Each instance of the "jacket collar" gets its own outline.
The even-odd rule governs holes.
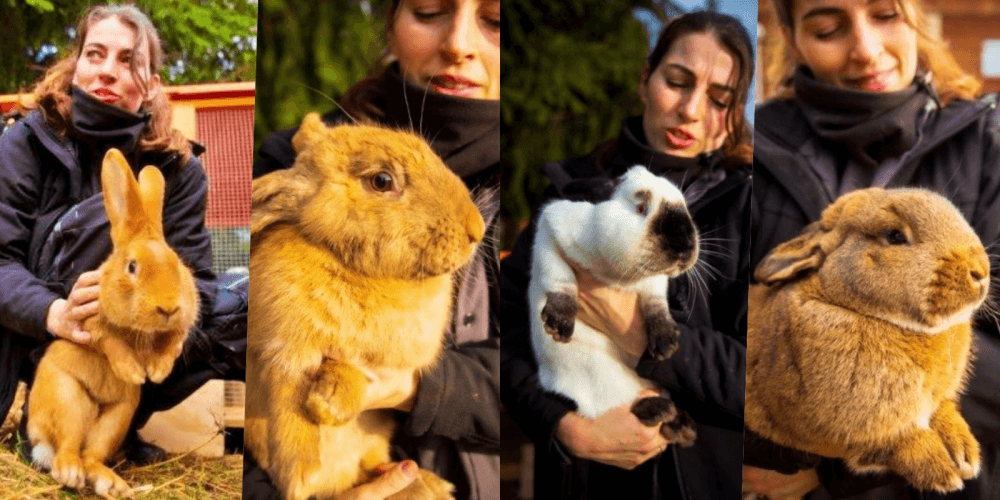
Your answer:
[[[789,98],[770,102],[756,108],[756,129],[754,145],[754,169],[766,170],[788,193],[810,220],[817,220],[826,206],[833,201],[818,177],[809,165],[812,157],[824,154],[825,150],[811,133],[805,118],[794,101]],[[989,111],[997,107],[997,95],[988,95],[976,101],[955,101],[928,117],[921,130],[921,139],[912,150],[906,152],[900,159],[902,166],[891,179],[889,185],[903,185],[912,177],[919,166],[919,159],[938,146],[959,134]]]

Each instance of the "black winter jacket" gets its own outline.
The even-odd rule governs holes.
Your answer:
[[[548,499],[663,498],[670,492],[682,491],[683,498],[739,499],[740,491],[745,376],[745,357],[751,178],[748,167],[722,171],[717,155],[703,159],[724,178],[688,206],[701,234],[711,241],[712,252],[703,252],[699,259],[719,272],[702,274],[707,286],[697,288],[688,275],[672,280],[669,290],[671,313],[682,331],[679,349],[668,362],[656,362],[647,356],[641,360],[636,372],[666,387],[678,407],[688,411],[698,425],[698,441],[690,448],[669,447],[667,452],[629,472],[570,455],[554,435],[560,418],[576,407],[569,399],[544,391],[538,381],[537,366],[530,340],[527,297],[534,230],[534,222],[520,235],[511,254],[501,264],[501,301],[504,312],[502,335],[501,392],[506,409],[536,446],[535,497]],[[602,168],[596,155],[546,165],[545,172],[553,182],[546,199],[565,197],[567,184],[573,180],[615,176],[634,164],[646,165],[659,175],[652,151],[624,128],[609,163]]]
[[[60,137],[46,125],[40,113],[33,112],[0,137],[0,413],[5,415],[11,404],[19,378],[30,378],[34,365],[25,362],[29,353],[53,339],[46,329],[46,313],[53,300],[66,297],[80,274],[97,268],[110,253],[109,226],[104,216],[99,185],[100,161],[81,164],[81,157],[101,158],[107,146],[92,144],[92,155],[81,154],[82,145],[73,140]],[[132,167],[155,165],[163,171],[166,182],[164,229],[168,242],[195,274],[203,312],[212,304],[214,292],[210,235],[204,224],[208,185],[203,167],[195,157],[182,166],[180,154],[124,151]]]
[[[395,454],[400,458],[410,458],[456,484],[456,497],[478,500],[499,499],[499,446],[500,438],[498,377],[499,365],[499,322],[496,316],[496,257],[495,238],[488,236],[481,250],[461,281],[447,345],[437,366],[421,375],[414,407],[402,422],[402,434],[394,438]],[[470,190],[481,191],[497,184],[499,177],[499,143],[494,147],[490,142],[499,139],[499,106],[487,101],[469,102],[435,94],[424,95],[424,91],[406,83],[409,103],[397,94],[404,84],[391,70],[384,75],[386,85],[394,91],[386,102],[376,102],[379,108],[386,111],[387,125],[409,128],[409,116],[426,115],[422,125],[428,137],[443,137],[431,144],[449,168],[458,171],[468,169],[476,172],[463,178]],[[296,154],[291,144],[297,128],[270,133],[263,141],[252,174],[257,177],[278,169],[292,167]],[[435,117],[464,107],[472,115],[491,109],[496,105],[496,128],[479,137],[456,138],[452,135],[467,133],[445,118],[439,129]],[[243,485],[246,498],[277,498],[259,472],[252,472],[256,486]],[[499,202],[492,197],[484,205],[489,234],[495,233]],[[341,111],[324,115],[324,121],[331,125],[348,122]],[[415,107],[409,113],[399,106]],[[483,157],[488,159],[484,165],[477,162]],[[482,120],[470,115],[471,122]]]
[[[967,219],[991,254],[997,253],[996,244],[1000,236],[1000,116],[997,95],[988,95],[976,101],[955,101],[922,117],[917,143],[899,158],[900,166],[882,187],[907,186],[929,188],[949,198]],[[796,235],[810,222],[818,219],[822,211],[834,199],[814,171],[817,163],[834,169],[834,152],[824,146],[811,130],[801,109],[794,100],[778,100],[757,107],[754,156],[753,239],[751,264],[754,268],[772,248]],[[1000,338],[992,319],[977,323],[976,341],[978,349],[974,375],[961,404],[962,412],[983,447],[984,471],[978,480],[968,481],[964,490],[947,498],[1000,498],[1000,488],[988,482],[1000,480]],[[855,494],[888,482],[902,480],[878,476],[854,476],[846,472],[839,461],[824,460],[819,466],[821,478],[830,495],[836,498]],[[748,464],[790,471],[815,465],[816,461],[798,463],[778,456],[770,446],[759,447],[748,444],[744,455]],[[994,254],[991,258],[994,291],[1000,283],[1000,260]],[[936,494],[925,493],[927,498],[939,498]],[[879,498],[894,498],[890,492]]]

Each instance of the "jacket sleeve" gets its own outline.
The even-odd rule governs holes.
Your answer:
[[[561,446],[555,436],[558,423],[565,414],[576,409],[576,405],[570,400],[544,390],[538,380],[538,369],[530,339],[529,310],[527,302],[527,291],[530,278],[531,251],[535,230],[535,222],[533,221],[519,236],[510,255],[501,262],[500,280],[501,284],[501,309],[504,314],[501,337],[501,396],[505,409],[528,437],[538,446],[561,451]]]
[[[203,165],[196,158],[192,158],[186,165],[174,172],[165,197],[163,213],[165,235],[168,242],[193,272],[200,295],[202,316],[210,312],[214,302],[216,277],[212,269],[213,258],[210,235],[205,225],[207,204],[208,182]]]
[[[39,205],[42,194],[43,173],[29,142],[27,126],[22,122],[0,136],[0,326],[14,333],[41,340],[50,338],[46,328],[46,318],[49,306],[60,296],[27,269],[27,263],[30,241],[39,212]]]

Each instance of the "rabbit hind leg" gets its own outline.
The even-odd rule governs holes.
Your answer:
[[[81,450],[86,431],[97,416],[98,407],[78,381],[57,367],[43,361],[38,370],[29,398],[28,422],[26,426],[29,439],[33,447],[32,458],[42,466],[48,465],[49,474],[59,483],[70,488],[82,488],[85,484],[85,471],[81,456]]]
[[[123,399],[104,408],[87,435],[83,451],[83,461],[88,481],[99,495],[132,496],[132,490],[122,478],[104,464],[119,448],[127,432],[138,402],[139,387],[129,389]]]

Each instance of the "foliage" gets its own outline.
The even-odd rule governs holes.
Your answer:
[[[164,47],[166,68],[162,77],[167,84],[183,84],[205,82],[255,80],[257,4],[252,0],[139,0],[133,3],[148,14],[160,33]],[[0,0],[0,17],[3,21],[4,34],[0,39],[0,93],[11,93],[27,89],[44,71],[47,65],[70,49],[76,34],[76,23],[94,0],[61,0],[57,9],[51,0]]]
[[[641,1],[579,0],[510,0],[505,3],[502,49],[501,95],[502,99],[504,183],[503,198],[504,209],[516,226],[523,224],[530,212],[531,198],[541,192],[546,183],[539,168],[547,162],[586,154],[603,141],[615,137],[624,118],[642,111],[636,92],[648,45],[642,25],[631,15],[634,7],[661,13],[663,6]]]
[[[381,13],[385,2],[364,0],[310,3],[293,0],[264,0],[260,6],[260,50],[258,65],[261,75],[257,82],[256,99],[255,142],[258,146],[266,133],[296,126],[309,111],[325,112],[337,108],[335,103],[351,85],[367,76],[377,63],[384,47],[384,27]]]

